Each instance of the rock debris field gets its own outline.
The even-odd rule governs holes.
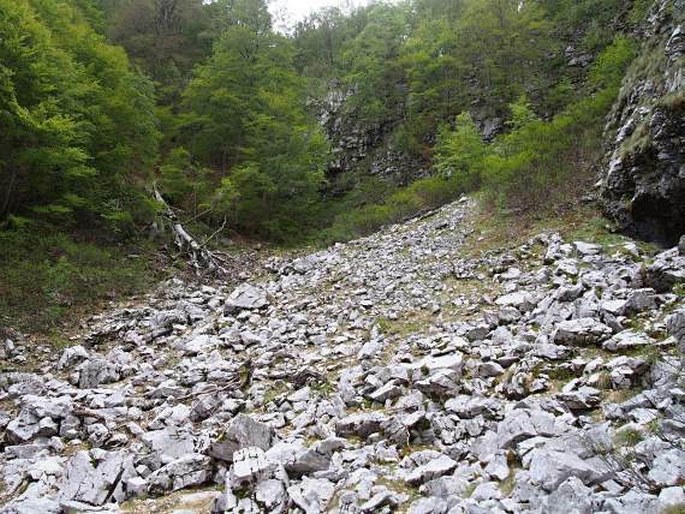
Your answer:
[[[683,355],[685,348],[685,245],[647,256],[631,241],[602,246],[544,233],[517,247],[469,256],[468,249],[479,241],[469,217],[474,201],[463,199],[422,218],[387,228],[372,236],[296,259],[272,258],[254,276],[234,285],[195,286],[171,279],[136,307],[119,309],[93,318],[74,346],[44,353],[34,372],[25,371],[38,350],[21,340],[4,340],[4,370],[0,376],[0,426],[4,431],[0,464],[2,512],[43,514],[69,512],[194,513],[473,513],[634,513],[681,512],[685,499],[685,427]]]

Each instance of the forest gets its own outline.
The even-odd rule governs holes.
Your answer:
[[[435,207],[475,191],[497,213],[553,211],[571,197],[579,197],[593,180],[603,152],[601,137],[605,118],[617,96],[626,69],[639,50],[636,35],[651,3],[646,0],[407,0],[391,4],[379,2],[347,13],[332,7],[315,13],[284,34],[277,32],[264,0],[0,0],[0,325],[28,323],[51,327],[76,306],[142,290],[160,267],[180,264],[162,259],[156,250],[170,243],[162,226],[166,206],[154,198],[156,191],[204,244],[226,245],[234,241],[259,241],[286,246],[342,242]],[[385,175],[372,172],[373,162],[380,154],[411,165],[412,171]],[[346,162],[340,153],[365,140],[366,152]]]

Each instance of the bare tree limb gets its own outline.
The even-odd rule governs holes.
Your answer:
[[[174,211],[164,199],[157,189],[153,184],[153,196],[164,208],[164,215],[174,235],[175,242],[180,251],[188,256],[190,263],[198,274],[205,272],[209,272],[217,274],[226,275],[229,273],[227,268],[225,259],[207,249],[205,245],[222,230],[225,228],[226,222],[225,218],[222,227],[210,236],[202,243],[198,242],[185,228]]]

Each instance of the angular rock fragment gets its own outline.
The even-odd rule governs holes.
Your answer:
[[[593,511],[593,505],[591,500],[592,490],[583,484],[579,478],[572,476],[565,481],[554,491],[549,496],[546,500],[545,512],[552,514],[566,514],[570,512],[578,514],[591,514]]]
[[[233,465],[231,469],[231,479],[232,484],[237,485],[247,482],[253,482],[262,477],[269,475],[274,470],[274,464],[267,459],[263,450],[257,447],[247,447],[234,452],[233,459]]]
[[[175,491],[186,488],[203,485],[211,479],[212,475],[212,462],[210,458],[206,456],[198,454],[190,454],[170,462],[151,474],[147,479],[148,483],[148,492],[152,494],[162,494],[166,492]]]
[[[274,434],[274,428],[265,423],[259,422],[244,414],[239,414],[231,420],[228,427],[222,437],[212,443],[209,449],[208,454],[213,457],[229,462],[232,462],[234,452],[240,449],[248,447],[256,447],[266,451],[271,446]]]
[[[426,463],[418,466],[412,470],[406,475],[405,480],[408,484],[416,486],[444,475],[450,472],[456,468],[457,462],[445,455],[440,455],[431,459]]]
[[[499,297],[495,302],[496,304],[503,307],[514,307],[521,311],[530,311],[535,305],[535,299],[528,293],[524,291],[518,291]]]
[[[557,326],[552,336],[553,342],[557,344],[583,345],[591,345],[599,343],[610,336],[612,332],[611,328],[593,318],[586,317],[560,322]]]
[[[647,267],[644,279],[646,285],[660,293],[669,291],[677,284],[685,283],[685,255],[680,255],[677,248],[672,248],[661,253],[656,256],[654,262]]]
[[[265,307],[269,304],[266,291],[260,288],[247,283],[244,283],[233,291],[226,301],[224,308],[226,313],[233,313],[245,310],[256,310]]]
[[[529,469],[531,482],[540,486],[549,492],[557,490],[560,485],[570,477],[575,477],[579,479],[586,485],[593,485],[607,480],[612,474],[599,459],[584,460],[573,453],[541,449],[535,449],[531,452]]]
[[[335,485],[328,480],[324,479],[313,479],[305,477],[301,483],[290,486],[287,490],[289,496],[295,505],[308,514],[310,513],[325,512],[329,503],[335,492]]]
[[[555,396],[558,400],[572,410],[584,410],[593,409],[601,403],[601,391],[592,387],[584,386],[576,390],[559,393]]]
[[[80,388],[94,388],[101,384],[105,384],[119,381],[121,377],[117,365],[101,358],[95,358],[86,361],[79,366],[79,379],[78,384]]]
[[[603,343],[602,346],[606,350],[614,352],[618,352],[652,344],[653,344],[653,340],[645,334],[631,329],[627,329],[614,335]]]
[[[122,452],[109,452],[94,450],[90,451],[81,451],[75,454],[67,464],[64,476],[59,483],[59,499],[65,501],[77,501],[97,506],[102,505],[112,500],[121,501],[126,499],[122,481],[135,474],[133,467],[133,457]]]
[[[335,430],[337,435],[343,437],[355,436],[362,437],[366,437],[376,432],[380,431],[384,423],[388,421],[388,416],[379,412],[370,412],[368,413],[363,412],[349,415],[336,421]]]
[[[500,449],[504,449],[511,448],[516,444],[526,439],[540,435],[547,436],[555,435],[554,416],[541,410],[517,409],[506,415],[504,419],[497,424],[497,443]]]

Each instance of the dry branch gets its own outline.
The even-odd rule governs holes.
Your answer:
[[[155,186],[153,186],[153,193],[155,200],[161,204],[164,208],[164,216],[174,235],[175,242],[180,252],[187,255],[190,263],[195,270],[197,274],[202,274],[207,272],[224,275],[228,274],[227,264],[226,260],[215,253],[206,248],[206,244],[222,230],[225,228],[226,222],[213,234],[203,243],[198,242],[185,228],[174,211],[164,199]]]

